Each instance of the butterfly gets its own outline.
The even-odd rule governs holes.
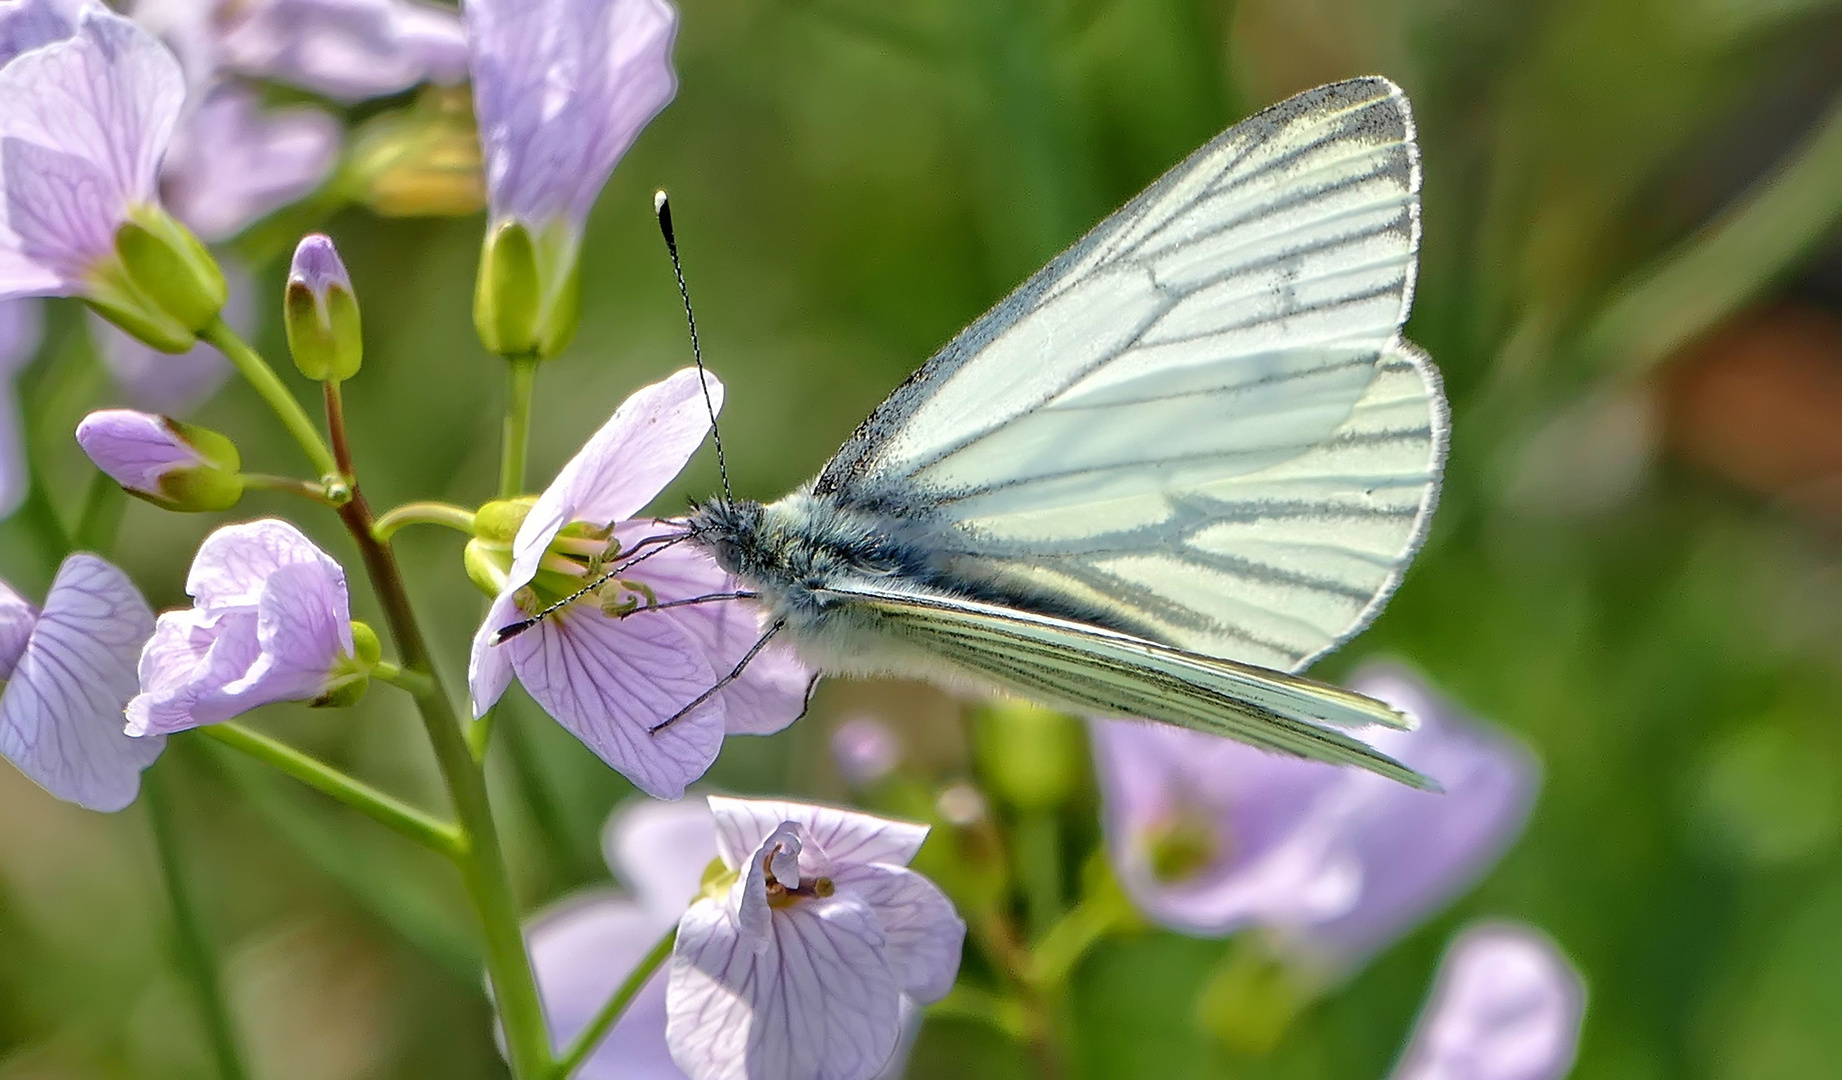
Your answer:
[[[1127,203],[946,345],[875,410],[814,480],[773,504],[719,496],[693,508],[686,534],[739,582],[737,593],[766,607],[766,632],[732,674],[676,715],[700,705],[779,635],[826,673],[909,676],[999,689],[1069,711],[1157,720],[1305,758],[1361,766],[1419,788],[1435,784],[1345,732],[1374,723],[1404,728],[1410,722],[1387,704],[1296,674],[1369,625],[1426,537],[1448,444],[1448,413],[1436,367],[1399,333],[1411,303],[1420,231],[1420,170],[1409,103],[1396,84],[1372,76],[1303,92],[1232,127]]]

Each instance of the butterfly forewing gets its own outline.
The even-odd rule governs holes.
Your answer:
[[[1444,409],[1434,369],[1398,335],[1411,295],[1418,236],[1418,162],[1406,98],[1386,79],[1359,79],[1310,91],[1232,128],[1126,206],[948,345],[872,416],[815,483],[814,492],[845,504],[894,511],[932,521],[957,573],[1019,594],[1071,596],[1114,626],[1187,650],[1279,669],[1298,669],[1365,626],[1418,546],[1433,504],[1445,443]]]

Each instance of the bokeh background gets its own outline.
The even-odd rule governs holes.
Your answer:
[[[1550,932],[1585,973],[1592,995],[1576,1077],[1798,1080],[1842,1071],[1842,145],[1842,3],[1815,0],[685,0],[678,99],[642,137],[599,202],[585,249],[582,333],[539,379],[532,475],[546,478],[629,390],[688,361],[678,300],[650,212],[653,187],[670,187],[709,362],[732,387],[724,428],[739,493],[771,497],[811,474],[869,408],[940,343],[1093,222],[1240,115],[1302,88],[1355,74],[1384,73],[1406,86],[1418,112],[1426,172],[1424,266],[1410,331],[1443,368],[1456,415],[1451,467],[1431,542],[1379,624],[1319,671],[1333,677],[1370,654],[1405,657],[1466,706],[1525,737],[1545,762],[1545,783],[1527,834],[1474,892],[1300,1017],[1267,1054],[1231,1052],[1196,1023],[1194,1003],[1225,945],[1153,932],[1102,946],[1083,968],[1070,1005],[1079,1077],[1383,1077],[1454,926],[1479,914],[1524,919]],[[465,910],[444,864],[278,778],[182,736],[159,766],[258,1074],[268,1080],[499,1076]],[[144,812],[99,816],[57,803],[0,768],[0,1079],[210,1076],[207,1045],[185,995]],[[374,505],[427,496],[474,504],[493,492],[503,369],[477,345],[468,314],[482,218],[387,216],[357,206],[328,217],[367,310],[367,367],[347,391],[356,452]],[[493,764],[522,895],[534,907],[603,879],[599,827],[632,790],[521,699]],[[777,737],[731,740],[709,781],[728,790],[844,797],[825,745],[840,718],[872,714],[899,726],[918,775],[945,780],[971,771],[954,702],[914,686],[832,684],[807,719]],[[81,412],[111,397],[75,309],[62,308],[20,390],[47,482],[25,510],[0,526],[0,574],[36,596],[91,482],[69,434]],[[436,803],[440,790],[414,718],[393,695],[377,692],[356,711],[268,710],[255,723],[393,789]],[[454,682],[481,603],[461,574],[456,536],[412,529],[400,546]],[[217,520],[164,513],[129,505],[116,554],[158,606],[177,606],[190,551]],[[985,1027],[943,1019],[924,1030],[910,1076],[1027,1076],[1025,1053]],[[251,466],[289,472],[299,464],[249,392],[232,384],[195,418],[236,438]],[[273,259],[303,223],[292,216],[243,238],[245,253]],[[1064,812],[1071,853],[1093,842],[1092,796]],[[715,482],[703,459],[659,505],[671,511]],[[332,520],[300,515],[329,550],[352,554]],[[252,496],[238,516],[296,508]],[[278,309],[281,266],[263,277]],[[259,337],[282,355],[274,318]]]

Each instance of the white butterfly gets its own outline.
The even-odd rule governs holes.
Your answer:
[[[1368,77],[1309,90],[1232,127],[1118,211],[948,344],[883,403],[814,481],[772,505],[717,497],[691,514],[691,533],[773,616],[765,641],[783,633],[825,671],[981,683],[1078,712],[1146,717],[1321,761],[1356,764],[1419,787],[1429,781],[1335,728],[1407,722],[1386,704],[1293,674],[1366,627],[1392,592],[1427,532],[1446,450],[1448,419],[1436,369],[1398,333],[1410,305],[1419,235],[1419,165],[1408,101],[1391,81]]]

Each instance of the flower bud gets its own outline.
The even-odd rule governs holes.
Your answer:
[[[169,510],[198,512],[225,510],[237,504],[243,491],[238,450],[225,436],[212,431],[153,414],[118,409],[93,412],[80,421],[75,438],[94,464],[130,493]]]
[[[357,374],[363,357],[359,308],[345,267],[329,237],[315,233],[303,238],[297,247],[286,286],[284,308],[286,332],[294,363],[304,376],[317,381],[341,381]]]
[[[97,271],[99,279],[88,297],[98,312],[135,337],[164,352],[179,352],[190,348],[196,335],[216,320],[227,298],[227,281],[213,256],[189,230],[158,207],[141,207],[115,233],[115,260]]]
[[[546,358],[559,352],[574,335],[579,317],[578,236],[560,224],[537,237],[521,221],[511,220],[493,225],[486,236],[476,287],[474,313],[476,329],[488,350],[500,356]]]
[[[536,500],[528,495],[517,498],[487,502],[478,509],[474,517],[473,534],[479,539],[491,544],[510,547]]]
[[[979,765],[992,790],[1009,804],[1024,810],[1051,810],[1073,798],[1084,779],[1086,754],[1080,724],[1059,712],[1022,702],[1004,701],[979,709],[975,737]]]

